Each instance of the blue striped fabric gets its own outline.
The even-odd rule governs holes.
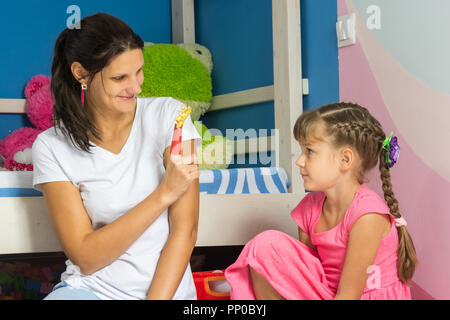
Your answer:
[[[284,169],[276,167],[264,167],[260,168],[243,168],[219,170],[201,170],[199,179],[200,187],[200,193],[205,194],[243,194],[276,193],[287,193],[290,182]],[[0,197],[19,197],[42,196],[42,193],[32,188],[32,172],[18,172],[0,171]]]
[[[251,194],[262,193],[287,193],[290,182],[284,169],[275,167],[264,167],[260,168],[244,168],[220,170],[201,170],[199,182],[200,182],[200,193],[207,194],[243,194],[247,193]]]

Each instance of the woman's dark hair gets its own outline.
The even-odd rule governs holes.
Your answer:
[[[143,49],[144,43],[140,37],[123,21],[106,13],[98,13],[81,19],[80,29],[65,29],[57,38],[54,49],[54,56],[51,71],[51,90],[54,101],[53,112],[53,119],[55,124],[63,133],[76,147],[90,153],[89,132],[97,139],[102,141],[98,130],[88,116],[81,104],[81,88],[80,79],[76,79],[72,73],[71,68],[72,63],[77,61],[87,70],[89,79],[88,87],[94,76],[109,64],[113,58],[122,53],[134,49]]]

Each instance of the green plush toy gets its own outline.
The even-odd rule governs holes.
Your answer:
[[[212,83],[211,74],[213,66],[211,54],[207,48],[198,44],[154,44],[146,42],[144,49],[145,64],[143,68],[144,80],[140,97],[172,97],[182,102],[192,109],[191,118],[197,130],[203,139],[201,160],[199,164],[199,169],[226,169],[232,160],[234,152],[233,142],[220,135],[212,136],[208,129],[197,120],[210,108],[212,97]]]
[[[206,111],[210,107],[212,98],[212,83],[211,79],[212,65],[212,60],[210,51],[205,47],[198,44],[156,44],[146,43],[144,50],[144,54],[145,64],[143,68],[144,76],[144,82],[141,87],[142,89],[141,96],[146,97],[172,97],[179,100],[192,109],[191,119],[196,122]]]

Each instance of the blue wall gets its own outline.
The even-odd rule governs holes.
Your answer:
[[[339,73],[338,52],[336,31],[337,11],[337,0],[301,0],[301,22],[302,30],[301,34],[302,44],[302,68],[303,78],[309,78],[309,95],[304,96],[303,103],[304,110],[314,109],[326,104],[339,101]]]
[[[125,5],[123,1],[102,0],[94,1],[29,1],[4,2],[0,14],[0,28],[7,31],[2,40],[8,46],[0,51],[0,66],[4,76],[0,80],[0,98],[23,98],[23,90],[27,81],[36,74],[50,74],[53,47],[56,37],[66,26],[66,19],[71,15],[66,13],[67,6],[73,4],[79,5],[82,17],[101,11],[117,16],[126,22],[146,41],[171,43],[171,17],[169,0],[154,0],[150,1],[128,0]],[[214,64],[213,77],[213,94],[215,95],[259,87],[273,84],[272,39],[272,27],[271,0],[195,0],[196,28],[196,41],[211,50]],[[310,80],[310,94],[303,99],[305,111],[339,99],[338,54],[336,43],[335,23],[337,19],[337,5],[335,0],[301,0],[302,38],[302,59],[303,77]],[[264,128],[269,130],[274,128],[273,101],[227,110],[207,113],[201,119],[208,127],[220,129],[225,134],[225,128],[259,129]],[[0,115],[0,140],[13,130],[28,124],[26,117],[18,115]]]
[[[50,75],[54,44],[58,35],[66,26],[66,21],[73,13],[67,13],[68,6],[75,4],[81,8],[81,18],[100,12],[105,12],[113,15],[125,21],[138,34],[146,41],[165,43],[171,43],[171,13],[170,0],[153,0],[149,1],[137,0],[98,0],[94,1],[82,0],[71,1],[39,0],[22,0],[20,1],[2,1],[0,13],[0,28],[2,36],[2,44],[0,52],[0,68],[2,76],[0,80],[0,98],[24,98],[24,88],[27,82],[34,76],[38,74]],[[9,133],[18,128],[31,125],[25,115],[1,114],[0,119],[0,139],[4,138]]]
[[[273,84],[272,35],[272,27],[271,0],[196,0],[195,12],[196,16],[196,41],[210,49],[212,53],[214,65],[213,76],[213,95],[223,94]],[[301,0],[302,73],[304,78],[309,78],[310,86],[310,94],[303,99],[304,111],[339,99],[338,51],[336,41],[335,24],[337,20],[337,4],[335,0]],[[242,108],[207,113],[202,119],[206,126],[222,129],[229,128],[266,128],[270,129],[274,127],[273,102],[241,107]]]
[[[273,52],[271,0],[195,0],[196,28],[196,42],[206,46],[211,50],[214,64],[213,75],[213,94],[217,95],[269,85],[273,85]],[[301,0],[301,19],[302,69],[303,78],[309,78],[310,94],[303,97],[303,109],[307,110],[339,100],[338,50],[337,45],[335,26],[337,19],[337,2],[333,0]],[[224,136],[227,128],[240,128],[245,131],[250,128],[268,128],[268,136],[274,127],[273,101],[243,107],[206,113],[201,119],[207,127],[220,129]]]
[[[273,85],[272,29],[271,0],[245,0],[241,1],[219,0],[196,0],[195,4],[196,26],[196,42],[206,46],[211,50],[214,64],[213,75],[213,95],[217,95],[269,85]],[[201,119],[207,127],[220,129],[225,136],[225,128],[241,128],[245,130],[252,128],[259,128],[274,129],[274,121],[273,102],[264,103],[208,113]]]

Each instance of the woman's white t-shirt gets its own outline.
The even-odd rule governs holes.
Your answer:
[[[41,191],[41,183],[56,181],[70,181],[79,189],[85,208],[92,222],[94,231],[110,223],[137,205],[159,186],[165,174],[163,159],[164,150],[171,144],[175,120],[183,104],[175,99],[165,98],[138,98],[134,121],[127,141],[118,155],[94,145],[90,153],[79,150],[58,130],[53,127],[40,134],[35,141],[32,148],[32,156],[34,169],[33,180],[34,188]],[[166,209],[140,237],[114,262],[90,275],[83,275],[78,267],[69,260],[66,261],[67,268],[60,278],[73,287],[88,289],[102,299],[145,299],[153,277],[160,255],[169,235],[168,210]],[[187,268],[173,299],[196,299],[196,292],[189,263]],[[201,139],[189,116],[185,122],[182,132],[182,141],[194,139],[197,153],[201,147]]]

